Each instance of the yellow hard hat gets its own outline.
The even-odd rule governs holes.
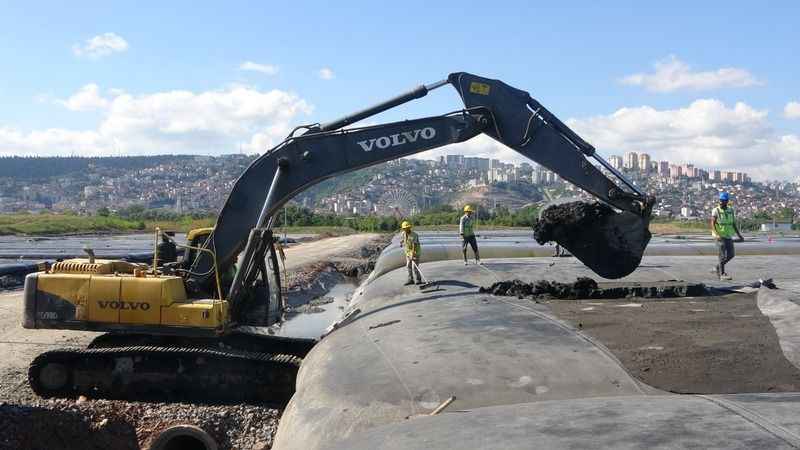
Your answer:
[[[463,209],[464,212],[474,212],[474,210],[472,206],[470,205],[465,205]]]
[[[401,225],[401,229],[406,230],[406,229],[410,229],[412,228],[412,224],[411,223],[407,221],[403,221]]]

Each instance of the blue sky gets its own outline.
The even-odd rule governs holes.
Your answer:
[[[61,2],[3,2],[0,22],[0,154],[80,154],[231,153],[241,146],[248,152],[262,151],[280,141],[286,130],[300,123],[325,121],[389,97],[417,85],[442,79],[450,72],[462,70],[501,79],[530,93],[606,154],[645,150],[655,157],[716,168],[748,170],[757,178],[794,178],[800,171],[800,119],[800,74],[799,2],[770,2],[767,6],[746,2],[580,2],[556,5],[527,2],[405,2],[231,2],[198,5],[194,2],[81,3],[78,7]],[[448,112],[462,106],[453,90],[439,89],[426,98],[373,119],[371,123]],[[511,158],[514,154],[480,138],[458,148],[426,153],[423,158],[450,152]]]

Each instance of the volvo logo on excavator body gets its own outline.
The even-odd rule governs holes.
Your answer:
[[[114,301],[98,301],[98,306],[102,309],[134,310],[139,310],[146,311],[150,309],[151,305],[145,302],[136,302]]]
[[[376,147],[379,149],[384,149],[401,145],[408,143],[413,143],[420,139],[427,140],[433,139],[436,135],[436,131],[432,126],[413,130],[366,140],[358,141],[357,142],[365,152],[371,151]]]

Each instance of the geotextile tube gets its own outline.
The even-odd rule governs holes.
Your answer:
[[[605,278],[614,279],[623,277],[633,272],[638,266],[651,236],[649,229],[649,217],[645,218],[629,212],[618,213],[605,204],[576,201],[552,206],[543,211],[540,218],[534,226],[534,237],[539,244],[555,242],[562,246],[597,274]]]

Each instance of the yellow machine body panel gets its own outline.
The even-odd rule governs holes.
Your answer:
[[[47,276],[40,276],[38,282],[38,291],[45,293],[49,297],[65,300],[73,305],[75,310],[75,317],[79,320],[87,320],[87,316],[89,303],[91,277],[83,274],[62,274],[47,274]],[[49,318],[46,315],[40,318]]]
[[[80,320],[99,322],[118,323],[120,318],[120,309],[112,307],[119,304],[120,296],[121,277],[115,276],[104,276],[90,275],[90,288],[88,302],[88,314],[81,314],[79,309],[75,317]]]
[[[151,324],[160,323],[160,311],[162,306],[171,304],[176,301],[185,301],[186,297],[181,278],[141,278],[123,277],[121,281],[119,323],[144,324]],[[181,288],[180,294],[175,288],[171,290],[166,288],[170,280],[177,282]],[[178,294],[176,298],[169,298],[164,294]]]
[[[35,327],[60,328],[59,323],[72,325],[66,328],[76,328],[76,324],[82,322],[100,324],[156,327],[161,326],[174,326],[213,329],[224,327],[227,319],[227,302],[213,299],[191,300],[187,298],[182,278],[177,276],[138,276],[123,273],[99,274],[91,267],[87,273],[72,273],[77,269],[73,265],[66,273],[36,273],[35,281],[35,295],[26,295],[26,303],[33,303],[25,308],[34,316],[26,319],[25,323],[36,323]]]
[[[206,300],[186,303],[175,303],[161,308],[161,318],[162,324],[167,325],[195,327],[210,328],[215,328],[223,325],[227,312],[227,302],[214,302]]]
[[[191,242],[190,243],[199,237],[208,236],[215,229],[212,227],[206,227],[204,228],[192,229],[187,233],[186,238],[187,242]]]

